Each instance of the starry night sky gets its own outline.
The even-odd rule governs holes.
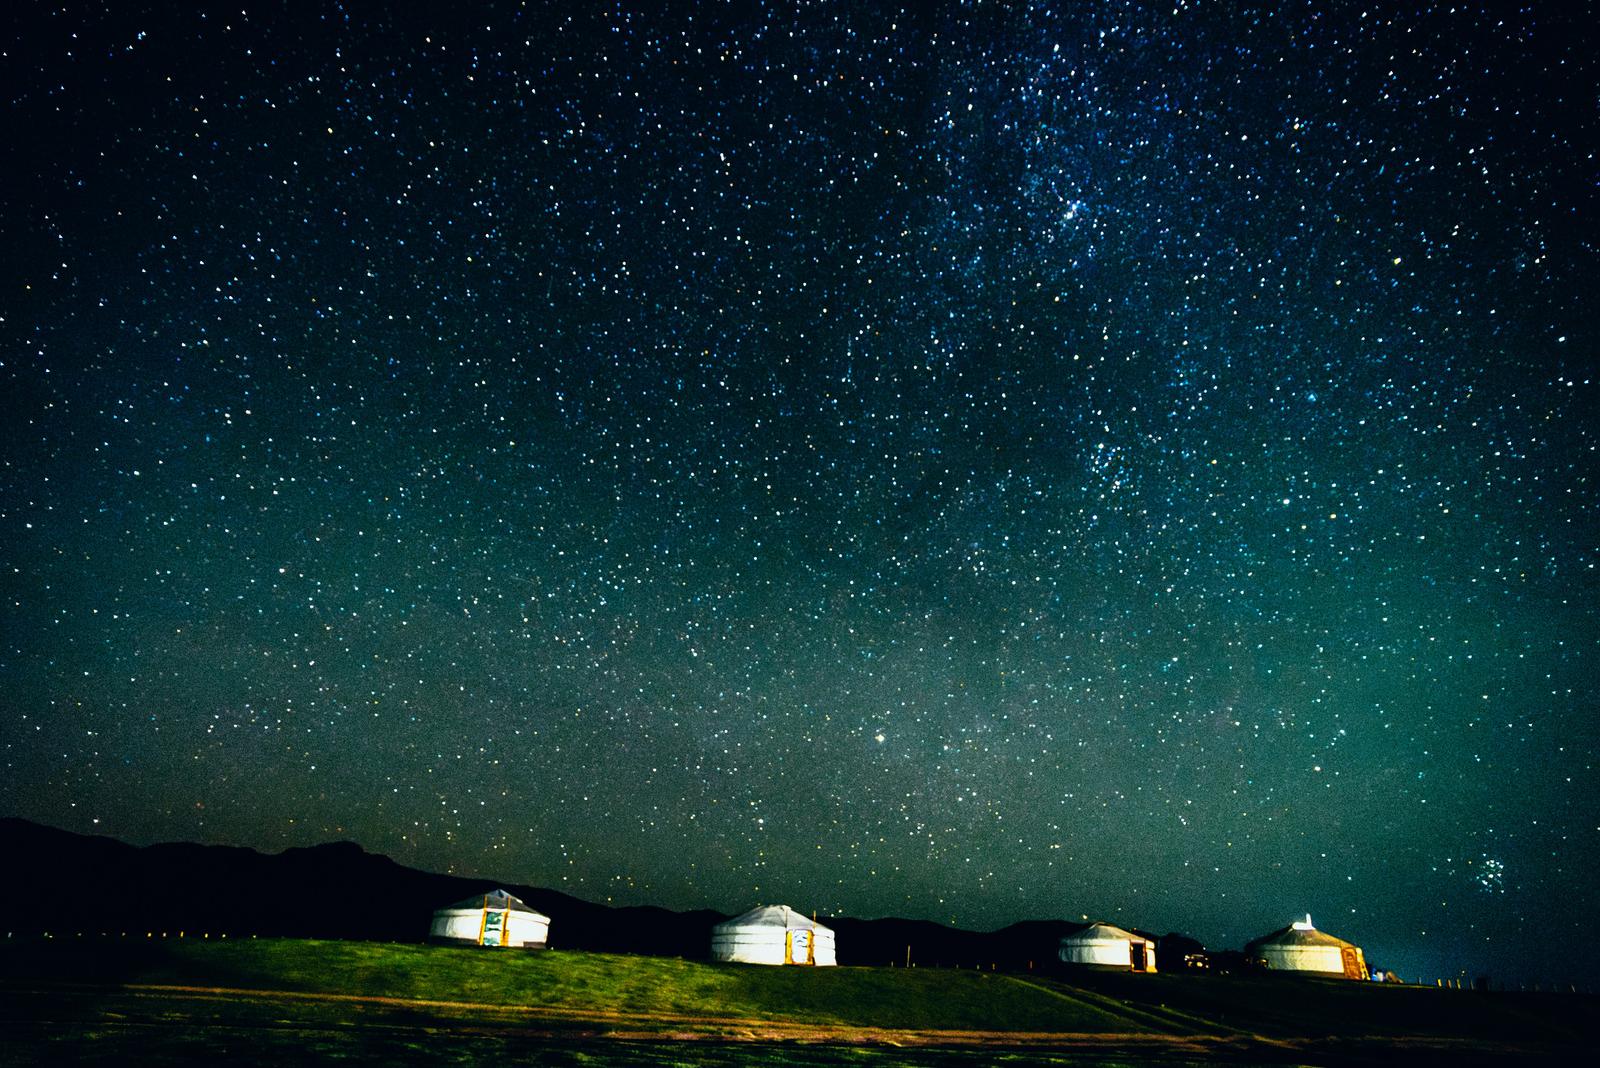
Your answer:
[[[200,13],[165,4],[23,4],[3,17],[1,171],[0,812],[137,842],[178,839],[278,848],[347,837],[411,865],[555,887],[592,900],[738,910],[764,900],[835,914],[915,916],[986,930],[1023,918],[1104,918],[1235,947],[1304,913],[1407,974],[1545,975],[1551,940],[1589,933],[1600,847],[1596,443],[1596,29],[1561,5],[1217,4],[673,4],[381,5],[240,1]]]

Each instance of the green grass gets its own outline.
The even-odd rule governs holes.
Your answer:
[[[668,958],[564,952],[523,953],[436,946],[349,942],[264,939],[219,941],[57,940],[0,950],[0,981],[163,984],[360,995],[637,1015],[732,1018],[823,1025],[916,1029],[1134,1033],[1172,1031],[1157,1020],[1121,1012],[1105,999],[1087,1000],[999,974],[927,969],[836,968],[810,969],[717,964]]]
[[[44,1063],[173,1065],[225,1061],[232,1065],[299,1063],[458,1065],[538,1064],[656,1068],[761,1064],[792,1068],[855,1065],[865,1068],[970,1068],[977,1065],[1139,1065],[1147,1062],[1119,1047],[1091,1054],[988,1046],[976,1049],[899,1048],[806,1041],[725,1042],[765,1023],[840,1028],[1133,1033],[1153,1027],[1099,994],[1080,995],[1003,974],[923,969],[781,969],[645,957],[559,952],[529,954],[429,946],[261,939],[232,941],[75,939],[0,945],[0,1020],[8,1039],[0,1045],[0,1064]],[[203,992],[152,994],[151,985],[401,998],[385,1003],[265,997],[215,997]],[[633,1033],[700,1031],[697,1042],[643,1041],[601,1037],[617,1028]],[[503,1011],[417,1005],[417,1000],[503,1006]],[[695,1027],[677,1018],[735,1021]],[[621,1021],[598,1019],[604,1013],[624,1014]],[[639,1016],[672,1017],[653,1025]],[[1180,1064],[1169,1052],[1160,1063]]]

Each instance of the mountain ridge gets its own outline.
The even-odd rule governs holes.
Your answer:
[[[676,911],[653,905],[603,906],[554,889],[418,870],[345,840],[267,854],[249,847],[174,842],[137,846],[104,835],[85,835],[16,817],[0,817],[0,855],[10,859],[11,874],[0,883],[0,901],[11,937],[50,934],[311,937],[403,942],[424,941],[433,909],[499,886],[552,917],[551,947],[704,959],[708,952],[710,927],[728,916],[710,909]],[[1085,925],[1068,921],[1028,920],[989,933],[966,931],[923,919],[822,917],[838,933],[841,964],[913,963],[990,968],[1042,967],[1055,960],[1058,938]]]

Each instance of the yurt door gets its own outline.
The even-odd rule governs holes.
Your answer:
[[[1130,961],[1132,970],[1136,972],[1142,972],[1146,970],[1146,945],[1141,942],[1130,942]]]
[[[507,913],[499,911],[486,911],[484,919],[483,932],[480,938],[480,943],[486,945],[504,945],[506,932],[504,924]]]
[[[1344,975],[1349,978],[1358,979],[1362,978],[1354,949],[1350,947],[1341,947],[1342,964]]]
[[[814,956],[812,932],[808,930],[794,930],[788,932],[787,963],[804,964],[814,963]]]

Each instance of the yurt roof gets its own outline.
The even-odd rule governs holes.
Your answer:
[[[485,893],[481,893],[442,908],[438,911],[491,909],[496,910],[506,910],[527,913],[544,919],[548,919],[529,906],[519,898],[502,889],[495,889]]]
[[[1321,931],[1314,929],[1308,915],[1304,921],[1297,921],[1288,926],[1257,939],[1245,945],[1247,950],[1253,950],[1268,946],[1299,947],[1323,946],[1345,948],[1356,948],[1353,944]]]
[[[1149,942],[1153,940],[1108,923],[1098,921],[1089,924],[1077,932],[1064,936],[1061,940],[1063,944],[1081,944],[1120,941],[1139,942]]]
[[[786,905],[767,905],[758,907],[722,923],[715,925],[714,930],[723,930],[750,927],[774,927],[789,930],[812,930],[832,933],[832,929],[815,921]]]

